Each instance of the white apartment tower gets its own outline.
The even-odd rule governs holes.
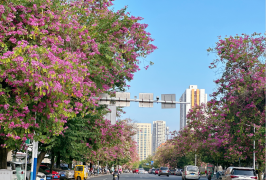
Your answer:
[[[151,156],[151,143],[152,139],[151,132],[151,123],[134,123],[134,125],[137,129],[137,133],[134,138],[134,139],[137,143],[138,147],[138,151],[139,159],[140,161],[145,160],[150,154]]]
[[[166,122],[161,120],[157,120],[159,121],[153,121],[153,125],[152,142],[152,154],[154,155],[156,150],[159,146],[160,144],[165,142],[166,140]]]
[[[197,85],[190,85],[188,90],[187,88],[184,93],[182,95],[179,100],[181,102],[190,102],[190,104],[180,104],[180,130],[186,126],[187,124],[187,119],[186,117],[190,109],[196,105],[198,105],[203,104],[201,103],[207,104],[207,94],[205,94],[205,89],[197,89]]]

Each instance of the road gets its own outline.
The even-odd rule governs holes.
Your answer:
[[[138,174],[126,173],[121,175],[120,176],[120,180],[135,180],[139,179],[148,180],[168,180],[166,179],[173,180],[182,180],[182,178],[181,176],[177,176],[171,175],[169,177],[165,176],[160,176],[152,174]],[[103,175],[105,176],[95,177],[90,178],[90,180],[112,180],[112,175]],[[203,177],[201,177],[200,180],[207,180],[205,176]]]

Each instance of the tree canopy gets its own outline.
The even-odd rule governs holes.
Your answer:
[[[151,44],[153,40],[145,30],[148,25],[139,23],[143,18],[132,16],[123,9],[115,12],[111,10],[112,0],[77,0],[73,1],[55,0],[8,0],[1,2],[0,9],[0,95],[0,138],[1,149],[21,149],[27,139],[34,139],[44,144],[54,143],[54,137],[66,133],[68,120],[70,126],[73,121],[79,121],[76,125],[85,129],[81,119],[88,116],[94,116],[100,112],[94,109],[99,106],[93,97],[97,97],[101,93],[108,93],[112,95],[116,91],[124,91],[127,86],[126,82],[133,79],[133,74],[140,70],[138,58],[145,57],[158,47]]]

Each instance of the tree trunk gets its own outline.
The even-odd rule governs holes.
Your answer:
[[[68,163],[68,168],[71,169],[72,169],[72,162],[70,163]]]
[[[261,178],[262,175],[262,172],[260,170],[258,173],[258,180],[262,180],[262,176]]]
[[[37,174],[42,161],[44,159],[46,152],[47,151],[40,151],[42,152],[38,155],[37,159],[37,163],[36,174]]]
[[[70,162],[69,160],[68,167],[70,169],[72,169],[72,163],[73,159],[71,158],[69,158]]]
[[[4,148],[0,146],[0,169],[7,169],[7,161],[8,149],[6,148]]]
[[[60,168],[60,160],[61,156],[60,158],[60,153],[59,151],[56,159],[56,167],[59,168]]]
[[[52,149],[51,152],[51,159],[50,172],[52,174],[54,163],[54,153]]]
[[[262,164],[259,160],[258,165],[258,180],[262,180],[262,169],[264,169],[262,166]]]

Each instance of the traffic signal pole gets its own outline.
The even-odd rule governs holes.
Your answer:
[[[111,97],[110,98],[106,97],[102,98],[98,97],[93,97],[93,99],[99,99],[101,101],[114,101],[129,102],[136,102],[151,103],[156,103],[171,104],[190,104],[190,102],[186,102],[170,101],[155,100],[151,100],[137,99],[127,99]]]

